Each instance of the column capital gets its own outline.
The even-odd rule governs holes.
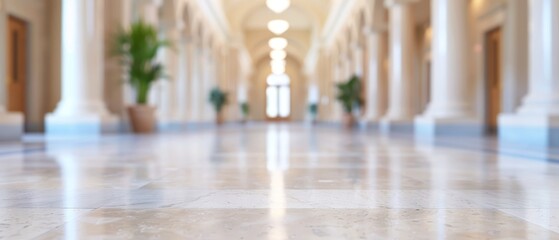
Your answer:
[[[384,6],[388,8],[393,7],[399,5],[405,4],[409,4],[418,2],[418,0],[384,0]]]

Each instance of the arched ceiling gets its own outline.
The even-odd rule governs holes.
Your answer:
[[[271,38],[276,36],[267,30],[267,24],[270,20],[279,19],[287,20],[290,24],[290,29],[280,36],[288,39],[289,44],[286,50],[291,57],[303,63],[314,39],[321,31],[330,13],[332,0],[291,0],[291,7],[281,14],[277,14],[270,10],[266,6],[266,0],[221,0],[224,11],[227,18],[233,35],[239,37],[243,42],[251,56],[255,60],[259,60],[267,55],[270,49],[267,46],[267,42]]]
[[[266,6],[261,6],[256,9],[250,14],[245,17],[242,25],[244,29],[266,29],[269,21],[276,19],[282,19],[288,21],[290,24],[291,29],[295,29],[299,30],[304,29],[311,29],[317,23],[312,20],[317,20],[308,16],[304,10],[295,6],[291,7],[282,14],[270,14],[270,10]]]
[[[297,9],[311,19],[293,19],[299,21],[316,21],[318,24],[323,25],[327,18],[329,13],[332,0],[291,0],[291,6],[285,13],[277,14],[267,9],[265,4],[266,0],[221,0],[224,11],[227,16],[233,30],[241,30],[245,27],[246,19],[250,19],[250,16],[255,15],[267,18],[272,18],[275,16],[280,17],[284,17],[297,13],[293,13],[293,9]]]

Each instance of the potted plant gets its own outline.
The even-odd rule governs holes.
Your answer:
[[[223,123],[224,119],[222,111],[223,107],[227,104],[228,100],[228,94],[220,89],[219,87],[216,87],[211,90],[209,100],[213,106],[215,111],[216,111],[216,122],[218,125]]]
[[[316,118],[318,113],[318,104],[316,103],[310,103],[309,106],[309,111],[311,119],[311,122],[314,123],[316,122]]]
[[[246,102],[244,102],[240,104],[241,114],[242,112],[243,117],[242,122],[245,123],[246,123],[247,120],[250,112],[250,107],[248,103]]]
[[[337,84],[338,90],[337,100],[341,103],[344,111],[344,114],[342,122],[346,128],[350,128],[354,126],[355,122],[354,109],[358,107],[362,104],[361,91],[361,85],[359,77],[354,75],[346,82],[341,83]]]
[[[122,61],[127,70],[128,77],[128,81],[134,90],[136,95],[135,105],[127,107],[127,109],[131,123],[132,129],[135,133],[149,133],[154,131],[156,123],[155,112],[155,107],[148,105],[151,85],[163,77],[164,68],[162,64],[156,61],[158,51],[164,47],[170,46],[168,42],[160,39],[156,28],[140,20],[132,24],[129,30],[121,30],[116,37],[116,54],[122,58]]]

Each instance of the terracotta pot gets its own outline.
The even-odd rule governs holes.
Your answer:
[[[224,116],[222,112],[218,112],[216,115],[216,124],[218,125],[222,125],[224,122]]]
[[[143,134],[150,133],[154,133],[156,123],[155,112],[156,111],[155,107],[150,106],[146,105],[135,105],[127,108],[133,132]]]
[[[355,124],[355,118],[353,114],[347,113],[343,115],[342,123],[343,127],[348,128],[353,128]]]

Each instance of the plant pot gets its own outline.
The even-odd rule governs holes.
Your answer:
[[[156,122],[155,113],[156,108],[151,106],[145,105],[135,105],[127,108],[133,132],[142,134],[153,133],[155,129]]]
[[[224,116],[222,112],[218,112],[216,115],[216,124],[218,125],[222,125],[224,122]]]
[[[310,121],[312,125],[316,125],[318,120],[317,121],[317,116],[313,114],[312,116],[311,114],[311,121]]]
[[[345,113],[343,117],[342,122],[343,127],[349,129],[354,127],[356,121],[354,115],[350,113]]]

